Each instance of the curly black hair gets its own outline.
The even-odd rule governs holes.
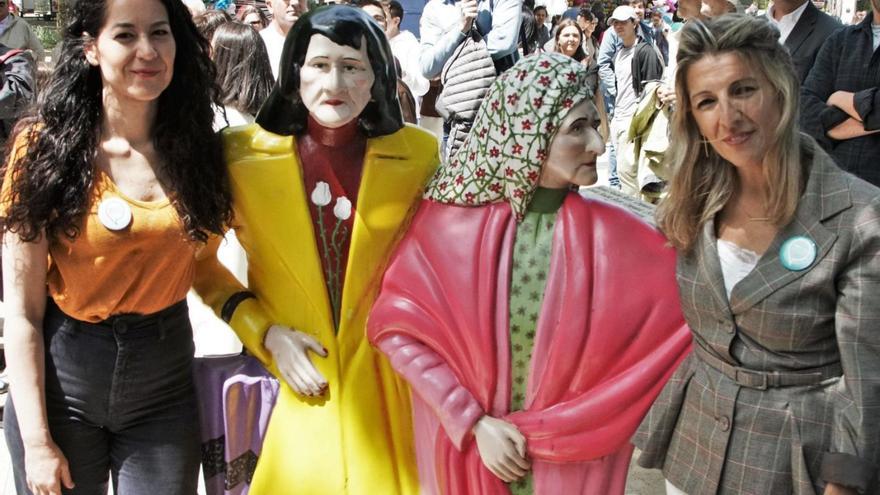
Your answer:
[[[45,232],[50,243],[63,235],[70,239],[77,237],[88,208],[103,117],[101,70],[88,64],[84,51],[85,42],[99,33],[107,14],[108,0],[76,1],[64,33],[59,58],[47,87],[29,116],[18,124],[18,138],[10,141],[27,148],[17,151],[4,167],[3,176],[12,181],[6,188],[4,216],[0,217],[0,231],[17,233],[24,242],[33,242]],[[152,139],[155,147],[162,158],[160,178],[191,239],[204,242],[210,233],[222,234],[231,217],[231,195],[219,136],[213,132],[214,105],[219,101],[220,91],[215,81],[215,69],[209,57],[209,45],[198,32],[186,7],[178,0],[160,0],[168,14],[170,29],[176,44],[172,81],[158,99]]]

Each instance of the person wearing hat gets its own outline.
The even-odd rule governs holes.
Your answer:
[[[614,107],[614,115],[611,121],[611,138],[617,151],[617,170],[622,190],[626,193],[637,197],[639,193],[637,174],[637,163],[627,150],[628,134],[631,119],[646,82],[661,79],[664,69],[662,60],[654,45],[637,35],[638,18],[635,9],[629,6],[624,5],[616,8],[610,18],[610,24],[622,43],[612,62],[615,94]]]
[[[613,60],[617,52],[623,44],[620,38],[613,29],[608,29],[602,39],[599,49],[598,55],[596,60],[599,65],[599,72],[601,80],[605,86],[606,93],[612,99],[616,96],[616,92],[614,88]],[[632,8],[635,14],[637,20],[636,31],[637,37],[653,44],[654,43],[653,30],[648,22],[643,21],[644,9],[644,0],[626,0],[619,6],[628,6]],[[606,21],[607,26],[611,28],[611,18],[609,17]]]
[[[595,60],[598,65],[598,72],[601,83],[601,87],[607,108],[607,112],[610,116],[614,110],[614,100],[616,96],[616,89],[614,69],[614,60],[617,53],[623,45],[620,38],[611,27],[611,21],[609,17],[606,21],[607,28],[603,35]],[[644,12],[644,0],[626,0],[623,4],[633,7],[638,19],[636,32],[638,37],[653,44],[653,31],[648,23],[642,22],[642,16]],[[620,187],[617,171],[616,158],[617,151],[615,144],[611,139],[610,146],[609,184],[615,187]]]

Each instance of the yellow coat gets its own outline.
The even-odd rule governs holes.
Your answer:
[[[312,361],[329,382],[329,389],[323,398],[301,398],[283,383],[270,423],[250,491],[252,495],[273,494],[417,494],[418,486],[408,389],[385,360],[365,339],[365,325],[384,267],[438,161],[436,139],[416,127],[406,127],[391,135],[368,139],[343,290],[338,334],[334,332],[331,308],[319,257],[294,137],[271,134],[255,125],[226,130],[223,135],[234,201],[235,231],[247,254],[249,288],[257,297],[240,303],[230,323],[249,351],[279,376],[271,355],[262,345],[269,325],[280,323],[315,336],[330,354],[326,359],[312,354]],[[216,243],[211,243],[199,256],[195,288],[218,313],[230,295],[245,289],[216,261]]]

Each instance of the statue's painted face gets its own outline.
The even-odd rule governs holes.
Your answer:
[[[345,125],[358,117],[371,99],[371,92],[375,77],[366,50],[366,40],[361,40],[360,49],[338,44],[320,34],[313,34],[310,40],[304,63],[300,71],[300,97],[313,118],[322,125],[329,128],[337,128]]]
[[[539,186],[551,188],[563,188],[571,185],[586,186],[594,184],[597,180],[597,172],[596,165],[598,157],[605,152],[604,141],[598,131],[601,120],[597,109],[591,100],[585,99],[573,107],[562,122],[550,145],[547,157],[543,165]]]

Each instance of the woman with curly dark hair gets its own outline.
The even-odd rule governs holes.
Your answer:
[[[219,95],[206,41],[198,34],[188,11],[179,0],[95,0],[76,2],[64,36],[59,62],[33,115],[20,126],[4,176],[0,229],[4,234],[3,254],[6,318],[5,333],[11,396],[5,411],[5,432],[19,494],[106,493],[109,472],[117,493],[195,494],[199,460],[198,420],[191,371],[193,346],[185,299],[193,278],[195,253],[209,235],[222,233],[231,216],[230,195],[218,137],[212,132],[213,106]]]

